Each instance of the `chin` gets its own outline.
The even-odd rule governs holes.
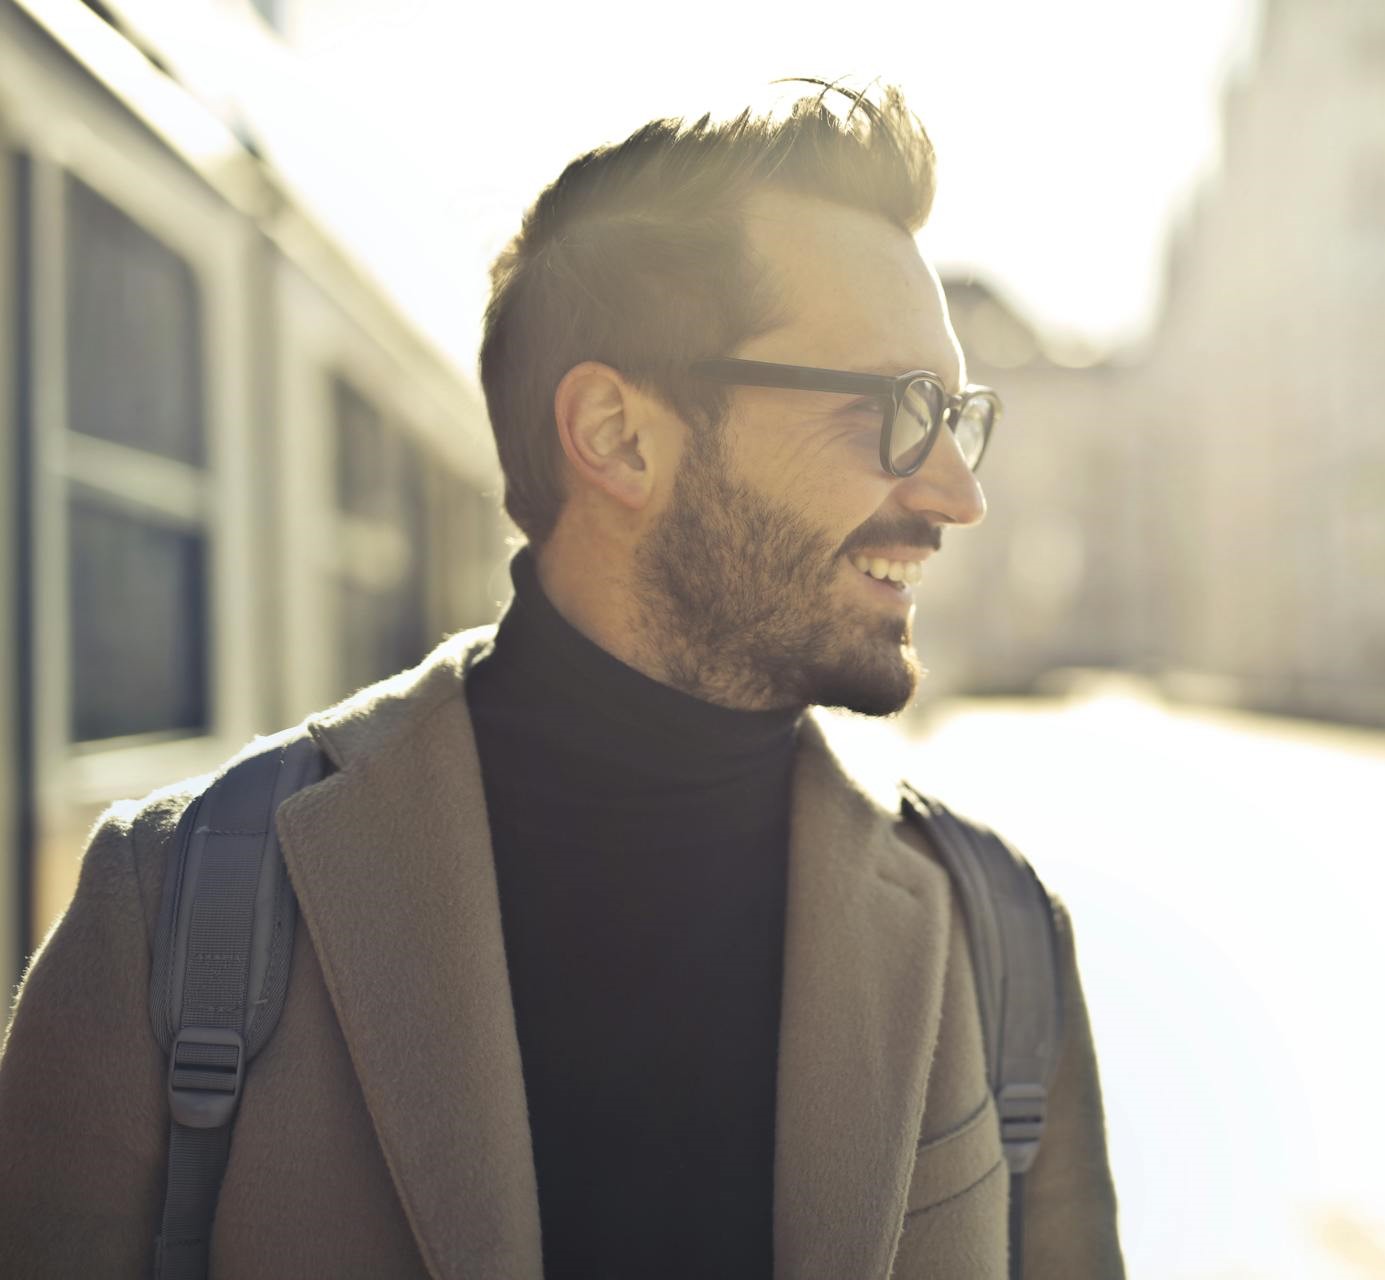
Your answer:
[[[873,717],[888,717],[900,713],[914,700],[923,672],[912,648],[900,646],[892,651],[889,660],[866,661],[858,660],[817,672],[811,704]]]

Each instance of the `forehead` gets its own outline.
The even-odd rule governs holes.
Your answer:
[[[752,257],[767,269],[782,304],[783,325],[745,345],[738,353],[746,357],[835,368],[896,372],[925,367],[951,381],[960,375],[958,350],[936,275],[921,257],[912,236],[879,216],[807,196],[770,190],[757,193],[748,204],[745,221],[747,244]]]

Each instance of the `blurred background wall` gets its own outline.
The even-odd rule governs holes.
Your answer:
[[[1023,690],[1055,668],[1101,666],[1146,672],[1174,695],[1385,727],[1385,422],[1375,372],[1385,341],[1385,8],[1373,1],[1322,4],[1275,0],[1264,8],[1255,60],[1226,90],[1221,168],[1207,176],[1175,227],[1167,253],[1162,305],[1150,333],[1137,344],[1076,369],[1046,354],[1041,334],[997,291],[974,277],[949,280],[954,320],[976,380],[1005,387],[1013,444],[987,460],[988,532],[937,562],[954,590],[937,622],[937,645],[957,644],[935,662],[934,689]]]
[[[985,468],[989,518],[930,563],[915,630],[930,677],[917,710],[895,727],[841,725],[841,748],[896,778],[901,771],[1007,829],[1074,906],[1103,1057],[1132,1277],[1385,1276],[1385,1205],[1368,1155],[1385,1137],[1368,1104],[1369,1064],[1384,1052],[1370,979],[1385,962],[1372,921],[1385,845],[1372,807],[1385,782],[1385,428],[1375,381],[1385,341],[1385,4],[1369,0],[883,6],[868,19],[810,3],[796,17],[719,3],[685,16],[679,57],[622,0],[559,12],[522,32],[512,16],[425,0],[190,0],[186,3],[0,0],[0,975],[7,990],[71,894],[87,832],[104,805],[213,768],[244,744],[420,658],[447,632],[492,620],[509,591],[494,453],[472,370],[486,268],[534,194],[574,154],[659,114],[741,105],[748,87],[840,60],[901,83],[939,143],[943,186],[923,248],[940,263],[972,379],[999,388],[1007,408]],[[1261,1123],[1287,1090],[1341,1099],[1291,1138]],[[1296,1022],[1266,1013],[1270,986],[1296,991]]]
[[[492,618],[504,559],[492,447],[478,395],[339,242],[327,234],[233,118],[229,124],[163,68],[155,49],[103,10],[78,4],[24,5],[0,4],[0,226],[3,230],[4,521],[4,722],[10,735],[4,773],[4,969],[7,987],[70,895],[87,830],[109,801],[212,769],[247,740],[418,660],[443,633]]]

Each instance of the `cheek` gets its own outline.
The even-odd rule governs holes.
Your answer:
[[[795,510],[805,529],[811,529],[820,540],[823,548],[836,558],[842,546],[875,518],[887,493],[883,487],[839,471],[835,480],[821,481],[811,487],[805,486],[795,497]]]
[[[785,471],[789,479],[785,489],[798,509],[821,525],[849,532],[865,522],[888,498],[891,486],[878,464],[877,449],[867,452],[838,439],[829,446],[807,452]]]
[[[890,482],[878,464],[878,434],[867,440],[834,433],[793,430],[794,424],[770,424],[737,433],[728,442],[729,475],[836,546],[869,520],[889,496]]]

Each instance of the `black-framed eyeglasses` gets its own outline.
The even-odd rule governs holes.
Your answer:
[[[932,372],[917,370],[896,377],[720,357],[695,363],[689,368],[693,375],[728,385],[842,393],[879,401],[880,425],[879,451],[881,465],[890,476],[903,477],[915,474],[924,463],[945,424],[952,432],[964,460],[974,472],[979,466],[1002,408],[998,395],[989,387],[969,386],[959,395],[950,395],[940,377]]]

